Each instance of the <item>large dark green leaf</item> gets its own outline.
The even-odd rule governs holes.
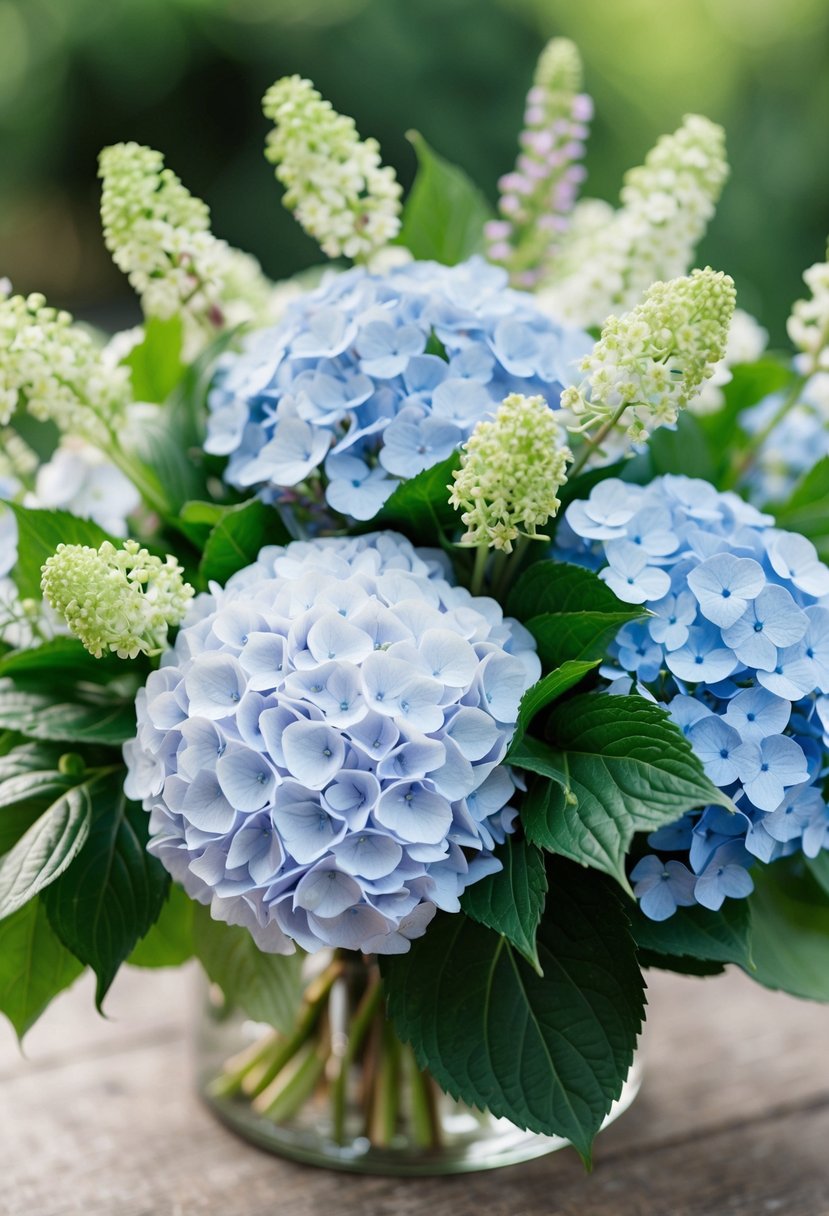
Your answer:
[[[517,747],[537,714],[583,680],[592,671],[598,666],[599,660],[587,661],[566,661],[562,665],[546,675],[524,694],[520,703],[515,733],[512,742],[512,747]]]
[[[799,997],[829,1002],[829,895],[798,856],[762,866],[752,868],[755,889],[748,899],[752,915],[752,953],[755,968],[748,973],[767,987],[782,990]]]
[[[73,742],[100,743],[118,746],[135,734],[135,712],[132,704],[113,700],[103,694],[95,700],[91,695],[84,701],[59,701],[59,691],[55,696],[19,690],[9,678],[0,680],[0,728],[16,730],[34,739]]]
[[[129,965],[145,968],[154,968],[179,966],[193,956],[193,922],[195,905],[179,885],[172,883],[169,888],[168,896],[156,921],[136,946],[126,960]]]
[[[52,928],[74,955],[93,968],[97,977],[96,1000],[99,1008],[118,969],[161,912],[170,878],[159,862],[147,852],[148,816],[139,806],[126,800],[123,791],[123,772],[118,771],[95,786],[92,821],[87,841],[71,866],[43,894]]]
[[[463,909],[472,919],[502,935],[519,950],[536,971],[540,971],[536,939],[536,934],[544,907],[547,885],[544,856],[539,850],[523,838],[508,836],[505,842],[495,853],[504,868],[468,887],[461,900]]]
[[[21,1040],[54,997],[74,981],[83,969],[83,965],[67,950],[53,932],[40,900],[35,898],[0,923],[0,1011],[8,1017]]]
[[[545,667],[554,668],[569,660],[587,661],[604,658],[608,646],[623,625],[643,615],[641,607],[623,604],[595,574],[580,567],[565,563],[542,561],[534,564],[518,579],[507,600],[507,612],[524,622],[536,638],[540,657]]]
[[[261,548],[266,545],[288,543],[290,537],[277,510],[255,500],[225,508],[207,537],[200,568],[203,578],[224,584],[232,574],[254,562]]]
[[[304,955],[299,951],[289,956],[264,953],[256,945],[250,933],[244,928],[213,920],[205,907],[200,905],[195,908],[194,925],[194,950],[209,979],[220,987],[229,1003],[240,1007],[252,1018],[272,1024],[284,1033],[289,1033],[293,1028],[303,989],[301,971]]]
[[[805,859],[805,863],[812,875],[827,894],[829,896],[829,850],[824,849],[814,859]]]
[[[41,567],[61,543],[87,545],[97,549],[105,539],[113,540],[116,545],[120,543],[92,521],[81,519],[66,511],[28,508],[16,503],[8,502],[8,506],[15,513],[18,529],[18,557],[13,576],[22,598],[41,599]]]
[[[553,780],[532,782],[522,808],[522,821],[527,836],[539,845],[578,862],[607,872],[628,889],[623,860],[634,833],[672,823],[688,810],[711,804],[732,808],[729,800],[705,775],[687,740],[664,710],[641,697],[586,694],[575,697],[552,709],[546,724],[549,745],[528,737],[509,753],[509,763]]]
[[[59,675],[62,682],[89,681],[99,683],[107,683],[124,674],[124,663],[113,654],[105,655],[98,659],[88,652],[77,638],[59,636],[30,649],[12,651],[0,658],[0,677],[10,676],[16,679],[26,676],[28,683],[42,678],[47,687],[54,687],[54,678],[50,679],[50,674]]]
[[[0,860],[0,918],[11,915],[40,892],[59,879],[79,853],[88,837],[91,820],[90,784],[86,782],[60,795]]]
[[[460,518],[448,502],[453,471],[459,467],[459,456],[456,452],[446,460],[401,483],[387,501],[380,513],[370,524],[370,530],[395,529],[406,534],[412,541],[434,544],[436,537],[456,527]]]
[[[28,771],[0,779],[0,854],[7,852],[53,802],[78,781],[54,769]]]
[[[536,1131],[568,1137],[585,1159],[589,1159],[592,1139],[621,1089],[630,1066],[644,1011],[644,987],[620,899],[605,880],[559,862],[552,866],[546,912],[538,931],[538,953],[544,976],[539,976],[513,949],[507,940],[462,915],[440,915],[407,954],[380,960],[388,993],[388,1008],[400,1037],[412,1043],[421,1067],[428,1067],[440,1086],[455,1097]]]
[[[464,171],[451,164],[433,151],[418,132],[409,132],[408,137],[417,154],[419,167],[416,178],[405,205],[402,227],[397,242],[406,247],[417,260],[432,260],[453,266],[484,249],[484,225],[491,216],[491,210],[485,198]]]
[[[727,899],[718,913],[698,905],[678,908],[675,914],[665,921],[657,922],[648,919],[638,906],[631,911],[631,929],[637,944],[648,953],[723,963],[735,963],[745,967],[751,967],[751,912],[747,901],[743,899]]]

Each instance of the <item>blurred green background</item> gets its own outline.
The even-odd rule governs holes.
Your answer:
[[[0,0],[0,269],[20,291],[38,289],[84,315],[129,321],[130,296],[101,243],[97,214],[96,154],[108,142],[130,138],[157,146],[188,186],[211,204],[214,232],[256,253],[275,279],[316,261],[315,249],[281,208],[278,189],[260,151],[267,128],[258,101],[271,80],[285,73],[307,74],[338,109],[353,114],[363,135],[374,134],[407,185],[413,175],[414,157],[403,132],[414,126],[444,155],[465,167],[494,199],[498,175],[512,165],[523,102],[537,55],[549,35],[566,33],[580,44],[597,113],[588,158],[588,194],[615,200],[624,169],[639,162],[659,134],[672,129],[687,110],[702,112],[726,125],[732,174],[716,220],[698,257],[736,276],[741,304],[762,319],[778,342],[804,266],[823,258],[829,215],[829,0],[425,0]]]

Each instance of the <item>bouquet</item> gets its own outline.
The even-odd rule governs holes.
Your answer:
[[[419,169],[407,200],[376,147],[299,76],[280,80],[266,93],[267,149],[288,206],[329,263],[280,284],[210,231],[208,211],[152,149],[125,143],[101,153],[103,238],[143,305],[144,324],[107,340],[35,296],[0,297],[0,422],[3,428],[0,599],[0,1006],[20,1036],[85,967],[94,971],[99,1009],[120,966],[177,966],[195,954],[210,980],[216,1026],[240,1018],[249,1041],[205,1081],[217,1107],[282,1127],[310,1109],[331,1146],[355,1137],[390,1151],[408,1128],[420,1149],[437,1149],[441,1100],[574,1145],[583,1158],[626,1083],[644,1016],[647,968],[711,975],[735,964],[764,985],[829,1001],[829,440],[829,264],[814,265],[788,325],[794,352],[768,352],[761,326],[735,308],[735,284],[720,270],[689,268],[728,174],[721,128],[691,115],[626,175],[618,206],[579,196],[591,108],[575,46],[556,39],[543,52],[530,90],[515,168],[500,179],[497,215],[471,181],[413,134]],[[359,1128],[351,1129],[351,1085],[359,1072]]]

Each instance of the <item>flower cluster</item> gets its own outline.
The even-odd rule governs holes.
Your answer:
[[[0,424],[7,423],[18,406],[25,406],[35,418],[53,421],[60,429],[101,442],[102,431],[110,433],[124,413],[130,398],[128,370],[107,363],[89,333],[73,324],[71,315],[47,306],[43,296],[34,294],[27,297],[0,295]]]
[[[591,98],[581,92],[582,68],[578,49],[568,38],[553,38],[540,57],[532,87],[528,95],[519,154],[514,171],[499,179],[501,218],[490,222],[486,229],[489,259],[505,266],[518,286],[530,289],[549,276],[551,262],[569,225],[568,217],[587,172],[581,164],[593,111]]]
[[[286,189],[284,202],[304,229],[318,241],[325,255],[363,261],[390,242],[398,234],[401,188],[391,167],[382,166],[376,139],[360,140],[352,118],[338,114],[307,80],[295,76],[279,79],[267,92],[263,101],[264,113],[275,125],[267,140],[266,155],[276,167],[276,176]]]
[[[465,545],[486,546],[510,553],[519,536],[548,540],[536,530],[559,511],[560,502],[556,494],[567,478],[566,465],[573,455],[562,442],[559,424],[544,398],[510,394],[498,409],[493,420],[479,422],[463,448],[460,468],[454,472],[449,503],[462,512],[462,520],[467,530],[460,542]]]
[[[685,275],[692,262],[694,251],[712,215],[728,173],[722,128],[700,116],[690,114],[676,132],[662,137],[648,155],[643,165],[628,172],[621,195],[622,206],[615,212],[607,205],[589,199],[576,206],[568,239],[553,267],[554,276],[541,294],[542,305],[554,316],[585,326],[599,326],[610,313],[630,309],[653,281]]]
[[[502,761],[512,735],[520,698],[541,672],[530,635],[515,622],[504,619],[497,604],[450,585],[440,562],[393,533],[301,543],[263,549],[256,562],[194,605],[192,617],[138,698],[138,738],[125,747],[129,796],[142,798],[151,815],[151,849],[192,897],[211,905],[212,916],[249,927],[261,949],[277,952],[333,946],[387,954],[407,950],[410,939],[421,935],[438,907],[456,911],[465,886],[499,867],[490,850],[512,829],[514,778]]]
[[[358,267],[333,278],[289,307],[281,325],[249,338],[244,353],[225,355],[209,401],[207,452],[230,456],[224,479],[237,488],[260,486],[276,497],[316,476],[323,463],[327,479],[326,500],[334,510],[363,521],[373,518],[402,478],[409,478],[447,458],[511,391],[544,395],[554,409],[575,362],[590,346],[590,338],[578,331],[562,330],[536,309],[530,296],[507,288],[507,273],[476,258],[451,268],[424,261],[401,266],[379,276]]]
[[[635,441],[645,439],[655,426],[676,424],[679,410],[687,405],[724,355],[736,295],[732,278],[707,268],[667,283],[657,282],[647,292],[642,303],[620,318],[610,316],[593,351],[580,364],[588,379],[580,388],[570,388],[562,395],[561,404],[583,421],[581,430],[614,425],[625,415],[628,436]]]
[[[786,399],[786,392],[774,393],[741,414],[739,423],[751,435],[760,435],[771,426],[744,481],[744,487],[752,501],[761,506],[785,500],[791,493],[797,481],[821,459],[829,456],[829,430],[825,421],[829,415],[829,373],[817,373],[811,377],[803,388],[797,403],[790,405],[772,426]]]
[[[220,329],[254,319],[267,319],[271,288],[255,259],[211,235],[209,209],[203,201],[192,196],[155,150],[132,142],[107,147],[101,152],[99,173],[102,179],[101,212],[105,242],[114,259],[140,297],[145,315],[166,318],[180,316],[185,325],[185,353],[192,358]]]
[[[693,414],[702,415],[714,413],[723,407],[725,400],[723,389],[732,379],[732,366],[756,362],[765,351],[769,335],[750,314],[739,308],[735,308],[729,328],[724,355],[714,367],[710,377],[704,382],[695,398],[688,403]]]
[[[718,493],[709,483],[667,475],[642,488],[609,478],[568,508],[559,538],[562,556],[592,565],[621,600],[648,608],[649,617],[622,627],[611,650],[612,664],[604,673],[628,688],[625,672],[636,680],[640,691],[664,704],[687,737],[711,780],[731,795],[737,813],[710,807],[648,837],[660,854],[682,854],[685,860],[653,855],[641,860],[631,874],[646,915],[663,920],[679,906],[695,903],[717,910],[725,898],[744,896],[753,888],[748,869],[755,858],[767,862],[799,849],[812,858],[829,845],[829,812],[820,788],[827,771],[829,726],[829,573],[806,538],[774,528],[772,520],[731,493]]]
[[[802,370],[807,374],[819,371],[829,372],[829,261],[810,266],[804,273],[803,277],[812,294],[810,298],[797,301],[794,305],[788,323],[789,336],[796,347],[802,352],[803,362]]]
[[[119,550],[107,540],[97,550],[89,546],[61,544],[43,566],[41,586],[45,597],[55,611],[64,617],[70,630],[96,658],[113,651],[121,658],[135,658],[139,653],[154,655],[161,653],[166,643],[168,628],[181,623],[194,590],[182,580],[182,569],[171,555],[164,560],[150,554],[135,541],[127,540]]]

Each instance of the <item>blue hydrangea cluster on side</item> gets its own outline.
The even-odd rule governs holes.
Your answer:
[[[801,849],[810,858],[829,846],[829,811],[820,789],[829,769],[829,569],[819,561],[813,545],[803,537],[775,529],[773,520],[731,493],[720,493],[703,481],[665,475],[644,488],[610,478],[595,487],[587,500],[571,503],[557,537],[560,557],[595,568],[621,601],[641,605],[651,614],[620,629],[603,672],[620,692],[629,690],[632,678],[640,692],[665,705],[694,748],[711,780],[733,797],[737,815],[711,806],[649,836],[649,843],[658,853],[639,860],[631,875],[644,912],[657,921],[694,902],[717,911],[726,897],[745,897],[754,887],[748,869],[757,858],[765,863]]]
[[[529,295],[508,288],[506,271],[475,258],[454,267],[415,261],[378,276],[358,267],[327,279],[322,286],[292,304],[280,325],[251,336],[243,353],[225,355],[209,398],[208,453],[230,457],[224,478],[236,488],[258,487],[276,501],[322,467],[327,479],[326,499],[332,509],[361,521],[373,518],[400,482],[444,460],[509,393],[541,394],[556,408],[563,385],[573,380],[576,362],[593,344],[582,331],[561,329],[539,311]]]
[[[150,814],[151,850],[192,897],[210,906],[213,917],[248,927],[262,950],[281,953],[330,946],[382,953],[403,952],[422,934],[438,907],[457,912],[464,887],[501,867],[491,851],[513,827],[516,778],[502,762],[513,733],[520,697],[541,675],[532,637],[494,602],[450,584],[442,559],[391,533],[348,539],[335,538],[263,549],[256,563],[194,603],[190,619],[137,699],[138,737],[125,746],[128,796],[141,799]]]

